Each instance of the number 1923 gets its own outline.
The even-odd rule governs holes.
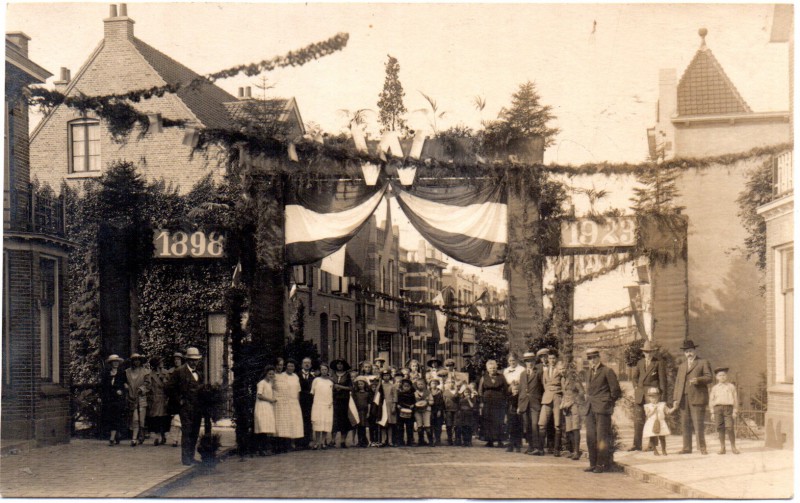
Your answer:
[[[224,256],[224,236],[217,232],[211,232],[207,235],[202,230],[190,234],[183,231],[177,231],[172,233],[168,230],[156,230],[154,234],[155,258],[220,258]]]
[[[605,222],[601,223],[588,219],[583,219],[573,222],[562,222],[561,247],[621,247],[634,246],[636,237],[636,224],[634,219],[630,217],[621,217],[619,218],[608,218]]]

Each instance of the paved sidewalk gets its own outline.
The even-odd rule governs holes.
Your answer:
[[[737,446],[742,453],[736,456],[730,452],[730,443],[727,455],[718,455],[719,442],[716,434],[705,434],[709,455],[703,455],[698,452],[688,455],[677,455],[682,446],[682,438],[679,434],[667,437],[667,456],[656,456],[651,452],[627,452],[633,441],[633,424],[617,406],[613,419],[618,428],[623,449],[615,454],[615,461],[622,466],[627,474],[635,479],[651,483],[670,490],[686,498],[699,499],[764,499],[791,498],[794,494],[794,456],[792,450],[780,450],[765,448],[763,440],[737,439]],[[633,393],[629,383],[623,383],[623,389],[626,393]]]
[[[656,456],[651,452],[618,452],[614,459],[625,468],[626,473],[639,480],[653,483],[672,490],[687,498],[762,499],[791,498],[794,493],[794,475],[793,451],[769,449],[763,446],[763,441],[742,440],[736,443],[742,454],[736,455],[729,452],[725,455],[717,455],[719,445],[717,439],[707,438],[709,455],[702,455],[698,452],[688,455],[677,455],[682,446],[680,436],[668,437],[668,456]]]
[[[154,487],[188,474],[193,468],[182,465],[180,457],[180,447],[174,449],[171,445],[154,447],[151,440],[134,448],[124,441],[110,448],[105,440],[73,439],[70,443],[32,449],[19,454],[3,456],[0,460],[0,496],[5,498],[16,497],[53,497],[66,498],[89,497],[124,498],[138,496]],[[232,429],[215,427],[213,432],[221,434],[222,447],[220,452],[234,444],[234,433]]]

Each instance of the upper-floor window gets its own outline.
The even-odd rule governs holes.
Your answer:
[[[71,162],[70,171],[75,173],[95,171],[99,171],[101,167],[100,162],[100,128],[99,121],[88,119],[82,119],[69,123],[70,158]]]

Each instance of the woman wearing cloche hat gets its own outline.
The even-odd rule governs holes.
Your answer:
[[[126,380],[124,372],[118,368],[124,359],[115,354],[111,354],[106,361],[108,366],[101,376],[101,397],[103,424],[104,427],[110,429],[109,445],[112,446],[119,443],[119,439],[118,432],[125,428],[125,409],[126,393],[125,386]]]

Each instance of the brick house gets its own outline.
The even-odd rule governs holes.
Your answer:
[[[794,346],[793,339],[794,334],[793,257],[793,173],[792,152],[788,151],[774,158],[773,185],[773,200],[759,208],[758,212],[766,222],[766,256],[767,260],[766,277],[766,312],[767,382],[766,445],[770,447],[793,449],[794,398],[793,387]]]
[[[27,58],[29,37],[21,32],[6,33],[4,198],[3,245],[3,294],[2,339],[3,343],[2,380],[2,445],[4,451],[15,446],[29,446],[67,442],[70,434],[70,419],[68,357],[68,300],[65,294],[66,262],[68,243],[64,237],[64,213],[62,200],[40,192],[30,182],[28,120],[28,107],[25,99],[26,87],[35,83],[42,83],[52,74]]]
[[[145,135],[136,129],[120,142],[109,131],[108,125],[90,112],[85,114],[65,106],[58,106],[41,120],[31,134],[31,177],[59,192],[63,183],[78,190],[84,181],[99,177],[113,164],[120,161],[132,162],[148,181],[162,180],[184,195],[210,173],[218,181],[225,173],[219,150],[214,146],[203,152],[193,152],[189,142],[184,142],[187,130],[180,128],[159,128],[152,124]],[[55,88],[67,95],[104,95],[127,92],[169,84],[188,83],[199,77],[197,73],[134,36],[134,20],[127,16],[127,4],[111,5],[109,17],[103,20],[104,37],[75,75],[63,67]],[[206,80],[196,86],[184,86],[176,93],[144,100],[133,105],[141,112],[150,116],[186,121],[188,126],[198,129],[231,127],[248,112],[248,103],[261,103],[288,128],[291,135],[305,132],[295,99],[253,100],[249,89],[240,88],[238,98]],[[100,267],[100,319],[103,336],[103,354],[117,353],[124,357],[139,349],[135,320],[137,316],[133,279],[112,260],[101,261],[109,265]],[[101,256],[112,257],[124,252],[111,240],[101,250]],[[209,312],[209,336],[218,334],[221,315]],[[217,375],[220,364],[210,374]]]
[[[741,252],[747,232],[738,217],[739,207],[736,199],[744,189],[748,172],[763,163],[763,158],[738,162],[733,165],[713,165],[705,169],[684,171],[676,185],[681,195],[675,203],[686,207],[682,213],[688,217],[688,328],[685,335],[700,346],[701,356],[709,358],[712,364],[730,366],[734,381],[752,391],[758,384],[765,369],[764,359],[752,356],[765,354],[764,300],[759,289],[762,276],[754,263],[746,260]],[[707,30],[700,32],[702,44],[678,81],[675,69],[662,69],[659,74],[659,100],[657,105],[655,126],[647,130],[651,159],[698,158],[747,151],[758,146],[768,146],[791,141],[790,111],[753,112],[706,43]],[[680,354],[678,347],[671,344],[667,348]]]

